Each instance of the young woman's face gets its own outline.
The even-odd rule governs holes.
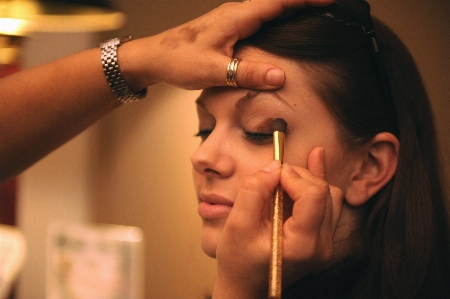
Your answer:
[[[228,215],[232,208],[238,189],[247,176],[260,170],[273,159],[271,121],[277,118],[284,118],[288,124],[286,136],[284,161],[290,164],[307,168],[307,159],[311,149],[322,146],[325,150],[325,178],[329,183],[344,189],[350,172],[346,164],[350,153],[339,139],[335,120],[321,100],[311,89],[308,83],[315,78],[308,78],[299,65],[289,60],[268,54],[257,49],[247,48],[240,53],[239,57],[246,60],[267,61],[280,67],[286,72],[286,81],[284,87],[276,91],[260,92],[240,88],[218,87],[204,90],[197,101],[197,107],[199,123],[199,135],[202,141],[198,149],[193,153],[192,158],[194,183],[199,204],[198,211],[203,222],[202,235],[202,248],[210,257],[215,257],[217,243]]]

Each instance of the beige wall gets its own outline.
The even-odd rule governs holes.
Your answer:
[[[89,163],[90,149],[93,139],[92,130],[87,130],[60,148],[37,163],[26,171],[19,177],[17,223],[24,232],[29,246],[28,257],[17,291],[17,298],[36,299],[45,298],[46,234],[48,225],[54,221],[85,222],[91,220],[90,181],[90,167]],[[35,66],[93,46],[93,41],[98,38],[89,33],[74,33],[70,34],[52,33],[34,33],[25,43],[23,54],[23,67],[26,68]]]
[[[146,265],[146,298],[198,299],[209,293],[214,277],[214,262],[203,255],[199,245],[200,222],[197,215],[194,192],[191,183],[189,156],[199,141],[191,136],[196,132],[196,122],[193,102],[198,92],[194,91],[184,91],[161,84],[150,88],[146,101],[124,106],[107,117],[87,132],[48,157],[23,175],[23,196],[19,220],[25,225],[27,235],[33,240],[31,247],[32,255],[26,270],[21,288],[22,299],[43,298],[43,271],[42,266],[45,250],[42,245],[46,222],[66,216],[76,221],[91,221],[139,226],[143,229],[146,241],[145,261]],[[445,157],[450,157],[450,121],[447,115],[450,111],[449,97],[450,93],[450,60],[447,53],[450,48],[450,19],[446,17],[450,8],[450,0],[371,0],[373,12],[398,32],[417,60],[432,100]],[[224,1],[160,0],[116,0],[117,4],[129,15],[129,20],[124,29],[104,36],[131,34],[136,37],[152,34],[171,27],[209,10]],[[450,168],[450,158],[442,160],[448,174]],[[58,200],[63,198],[68,202],[67,206],[58,207]],[[47,212],[50,206],[54,211]]]

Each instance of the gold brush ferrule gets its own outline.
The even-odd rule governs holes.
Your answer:
[[[273,134],[274,150],[274,159],[280,161],[281,163],[283,162],[284,154],[284,149],[285,133],[279,131],[275,131]]]

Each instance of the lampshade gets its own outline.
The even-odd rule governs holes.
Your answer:
[[[68,4],[81,5],[86,5],[93,6],[101,8],[113,8],[113,6],[110,0],[40,0],[39,2],[43,3],[58,4],[64,3]]]
[[[93,32],[113,30],[121,27],[125,21],[125,15],[113,8],[109,1],[105,0],[0,0],[0,34],[6,35],[23,36],[32,31],[51,32]]]

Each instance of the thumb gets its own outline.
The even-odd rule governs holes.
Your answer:
[[[238,67],[236,73],[236,79],[238,86],[245,88],[259,90],[271,90],[280,88],[284,84],[285,78],[285,72],[275,65],[269,63],[250,61],[243,60],[239,62]]]
[[[325,153],[323,148],[321,147],[315,147],[310,153],[308,157],[307,167],[310,172],[321,179],[325,179],[325,163],[324,159]]]

